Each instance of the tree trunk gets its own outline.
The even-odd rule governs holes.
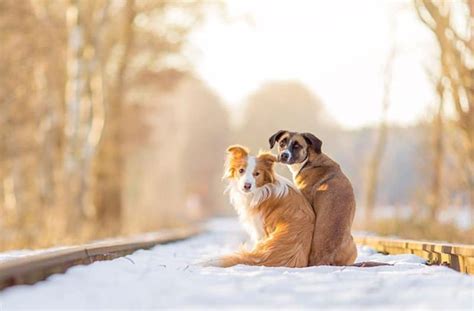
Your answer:
[[[474,114],[473,109],[474,103],[472,102],[474,99],[474,70],[471,69],[470,72],[471,80],[471,84],[469,90],[471,95],[470,97],[471,101],[469,102],[471,114],[470,120],[471,124],[470,139],[470,148],[469,152],[470,160],[469,162],[470,164],[468,180],[469,192],[469,202],[471,210],[471,225],[474,226],[474,119]],[[469,0],[469,14],[470,18],[469,29],[469,47],[472,55],[474,51],[474,0]]]
[[[388,128],[387,127],[387,115],[390,104],[390,91],[392,76],[392,69],[395,56],[395,48],[393,47],[387,60],[384,72],[384,90],[382,102],[382,114],[378,129],[378,136],[372,156],[371,156],[367,170],[366,189],[365,197],[366,225],[370,225],[372,221],[375,208],[378,182],[381,163],[386,145]]]
[[[67,187],[68,208],[71,209],[70,216],[70,229],[74,230],[74,226],[89,216],[92,209],[91,184],[91,166],[95,151],[102,132],[104,119],[103,114],[103,106],[102,75],[95,42],[93,33],[101,31],[93,21],[94,11],[93,3],[73,0],[69,4],[67,14],[68,37],[67,76],[66,88],[65,153],[65,171]]]
[[[444,131],[443,118],[443,108],[444,98],[443,100],[444,89],[440,80],[437,87],[437,91],[439,99],[438,108],[433,124],[433,152],[432,169],[431,192],[429,200],[430,212],[430,218],[433,220],[437,220],[439,212],[442,206],[443,198],[442,189],[444,157],[444,148],[443,135]]]
[[[95,186],[94,201],[97,213],[97,221],[101,224],[107,226],[107,230],[112,230],[112,232],[119,232],[121,225],[123,174],[124,165],[123,160],[123,142],[121,129],[123,117],[125,88],[124,81],[133,41],[133,22],[135,15],[134,0],[127,0],[124,10],[123,39],[122,45],[123,50],[119,60],[116,78],[109,90],[109,96],[107,102],[106,119],[103,136],[99,146],[97,157],[95,164]]]
[[[65,130],[66,134],[65,149],[65,183],[67,183],[67,201],[69,212],[69,229],[72,229],[82,221],[84,195],[81,191],[81,158],[80,154],[81,132],[81,107],[84,103],[83,98],[85,79],[85,66],[83,56],[85,45],[82,11],[79,5],[80,0],[71,0],[67,9],[68,43],[67,66],[66,95],[66,111]]]

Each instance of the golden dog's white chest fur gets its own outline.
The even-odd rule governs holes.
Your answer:
[[[260,188],[254,193],[245,194],[239,191],[235,183],[230,182],[228,190],[230,195],[230,201],[236,210],[239,216],[239,219],[245,230],[249,235],[254,245],[263,238],[265,234],[264,225],[265,225],[260,214],[256,209],[259,204],[272,196],[281,197],[287,195],[290,187],[294,189],[290,181],[279,175],[275,175],[277,180],[276,184],[268,184]]]
[[[236,210],[239,217],[240,222],[243,226],[245,230],[249,235],[254,245],[264,236],[264,225],[260,214],[253,209],[255,208],[252,204],[253,198],[254,200],[254,195],[250,194],[242,194],[232,186],[229,187],[231,204],[233,205]]]

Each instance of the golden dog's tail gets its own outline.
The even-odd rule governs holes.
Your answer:
[[[306,267],[308,263],[308,256],[310,245],[303,242],[310,240],[310,236],[305,237],[297,234],[297,230],[290,230],[288,225],[278,224],[274,232],[272,232],[268,238],[258,243],[254,249],[250,251],[243,249],[231,255],[225,256],[218,260],[219,267],[228,267],[239,264],[264,266],[273,267]]]
[[[231,255],[225,256],[219,259],[218,265],[221,267],[229,267],[240,264],[247,265],[256,266],[279,267],[283,266],[286,267],[306,267],[307,265],[306,256],[302,255],[298,252],[291,254],[285,254],[271,253],[259,251],[240,251]]]
[[[240,264],[249,265],[265,265],[266,261],[265,255],[257,253],[251,252],[241,250],[231,255],[225,256],[219,259],[218,265],[221,267],[229,267]]]

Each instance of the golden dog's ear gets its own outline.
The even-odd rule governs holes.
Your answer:
[[[232,145],[227,148],[227,158],[225,162],[223,179],[230,178],[234,177],[235,170],[235,166],[238,164],[242,163],[248,155],[249,153],[249,149],[240,145]]]
[[[260,151],[257,157],[258,159],[259,160],[263,162],[266,165],[270,167],[272,167],[275,162],[277,161],[277,157],[271,153],[269,152]]]
[[[287,130],[279,130],[279,131],[272,135],[269,139],[270,150],[274,146],[276,141],[278,141],[280,137],[284,134],[288,132]]]
[[[227,148],[227,151],[232,157],[236,158],[240,158],[248,156],[249,152],[249,149],[243,146],[239,145],[232,145]]]
[[[269,152],[264,152],[260,151],[257,157],[257,163],[261,163],[263,170],[265,180],[270,183],[273,183],[275,180],[274,164],[277,160],[276,156]]]

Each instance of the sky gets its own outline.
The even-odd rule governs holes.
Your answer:
[[[384,68],[391,50],[395,47],[396,55],[394,62],[390,95],[391,106],[388,113],[389,122],[404,125],[409,125],[426,116],[435,102],[433,86],[426,72],[436,70],[437,47],[431,32],[419,21],[411,0],[303,1],[228,0],[227,5],[227,19],[211,13],[204,24],[192,37],[191,41],[197,52],[195,56],[195,72],[233,109],[242,108],[248,95],[269,80],[297,80],[303,83],[322,100],[330,115],[346,128],[355,128],[373,125],[380,119],[383,93]]]

